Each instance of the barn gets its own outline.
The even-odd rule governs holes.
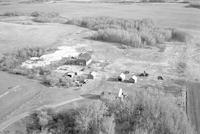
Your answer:
[[[88,53],[83,53],[79,54],[80,55],[76,58],[72,58],[66,61],[65,64],[68,65],[73,65],[86,66],[90,64],[92,60],[91,57],[92,56]]]

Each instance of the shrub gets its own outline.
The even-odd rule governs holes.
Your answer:
[[[74,86],[74,84],[73,80],[68,77],[65,77],[61,75],[52,73],[51,74],[45,75],[42,77],[41,82],[45,85],[50,86],[54,87],[52,86],[65,87],[70,87]]]
[[[47,51],[43,48],[36,47],[34,48],[24,48],[17,50],[13,52],[4,54],[1,60],[0,61],[0,69],[4,71],[12,72],[14,68],[20,69],[19,67],[22,63],[23,62],[27,60],[32,57],[39,57],[45,53]]]
[[[59,13],[55,12],[49,12],[47,13],[43,12],[39,12],[35,11],[37,12],[33,12],[32,11],[31,16],[35,18],[31,19],[35,22],[42,23],[66,23],[67,19],[66,21],[66,18],[59,16]]]
[[[40,17],[38,16],[50,18],[58,17],[59,15],[59,13],[55,12],[44,12],[34,11],[36,12],[32,12],[31,15],[33,17]]]
[[[108,28],[115,29],[120,29],[130,31],[137,29],[137,30],[141,30],[145,27],[149,27],[149,28],[154,26],[153,22],[149,19],[135,20],[130,19],[130,20],[120,18],[106,17],[82,17],[84,18],[75,19],[75,18],[68,21],[67,24],[72,24],[77,25],[79,26],[88,28],[93,30],[106,29],[110,29]]]
[[[24,3],[39,3],[53,1],[51,0],[31,0],[23,2]]]
[[[14,11],[12,12],[6,12],[2,14],[0,14],[0,16],[5,16],[9,17],[16,16],[23,16],[27,14],[20,12]]]
[[[196,2],[198,1],[194,2],[191,2],[188,6],[188,7],[199,8],[200,10],[200,2]]]
[[[76,122],[77,128],[80,132],[82,134],[96,134],[100,133],[100,132],[102,128],[102,124],[104,117],[105,116],[107,112],[107,108],[105,104],[103,102],[99,101],[96,102],[91,104],[85,107],[84,107],[78,111],[78,115],[76,117]]]
[[[36,111],[30,115],[27,119],[26,128],[28,134],[37,133],[42,133],[47,132],[45,133],[60,134],[65,134],[63,133],[72,134],[94,134],[99,133],[99,132],[102,128],[100,127],[102,123],[104,115],[106,112],[107,108],[104,103],[98,101],[95,103],[90,104],[85,107],[82,107],[77,109],[73,109],[66,111],[58,113],[56,113],[49,109],[43,109],[39,111]]]
[[[110,111],[114,111],[115,115],[116,131],[121,134],[145,132],[149,134],[183,134],[181,133],[189,134],[193,133],[194,134],[195,132],[188,120],[187,117],[186,113],[179,108],[174,104],[170,102],[169,101],[170,98],[162,98],[159,96],[153,96],[143,91],[139,91],[141,92],[137,92],[136,97],[130,99],[123,102],[121,102],[117,100],[114,102],[109,103]]]
[[[46,131],[46,126],[47,126],[49,122],[53,121],[54,115],[55,117],[55,112],[51,110],[53,109],[48,109],[44,108],[46,109],[39,110],[32,113],[26,120],[26,128],[27,134],[40,133],[42,131]]]
[[[186,33],[182,31],[175,29],[173,29],[172,32],[172,40],[178,41],[181,42],[187,42],[189,39],[189,35]]]
[[[139,35],[136,34],[138,33],[135,33],[131,32],[133,33],[124,30],[108,29],[103,29],[105,30],[100,30],[95,34],[91,37],[91,38],[95,40],[99,40],[111,42],[121,43],[127,45],[134,47],[142,47],[141,44],[141,39]]]

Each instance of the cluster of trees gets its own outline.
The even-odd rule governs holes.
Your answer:
[[[123,101],[123,102],[117,99],[109,101],[109,100],[103,102],[99,100],[86,106],[81,107],[76,109],[69,110],[61,113],[56,113],[48,109],[35,112],[31,115],[27,121],[26,129],[28,134],[38,133],[49,134],[49,133],[54,134],[196,134],[193,128],[189,122],[186,115],[184,111],[183,111],[174,104],[169,103],[166,99],[164,99],[157,97],[153,97],[147,93],[140,91],[142,92],[137,92],[135,97],[129,98]]]
[[[72,19],[67,22],[69,24],[77,25],[79,26],[88,28],[92,30],[96,31],[91,37],[92,39],[118,43],[133,47],[145,47],[146,45],[160,47],[158,48],[162,48],[164,47],[162,43],[166,42],[167,41],[176,41],[185,42],[189,39],[187,34],[182,31],[176,30],[178,29],[164,28],[160,28],[155,25],[152,20],[148,19],[136,20],[119,18],[107,17],[85,17],[81,18],[78,18]],[[145,1],[167,1],[165,0],[142,0]]]

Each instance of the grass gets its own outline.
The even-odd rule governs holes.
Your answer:
[[[196,133],[188,120],[185,112],[180,109],[174,104],[169,101],[170,97],[165,97],[153,96],[149,93],[143,90],[138,90],[135,95],[128,99],[121,101],[119,99],[104,101],[99,100],[89,104],[82,106],[78,108],[56,113],[49,109],[33,112],[35,113],[31,114],[27,121],[26,129],[28,134],[31,133],[57,133],[80,134],[119,134],[125,134],[129,133],[136,134],[145,134],[143,133],[152,134],[196,134]]]
[[[166,28],[164,29],[156,27],[152,21],[148,19],[138,20],[134,20],[128,19],[130,20],[120,18],[104,17],[82,17],[84,18],[76,19],[72,19],[67,22],[67,24],[71,24],[76,25],[88,28],[97,32],[95,34],[91,36],[91,39],[104,41],[111,42],[119,43],[134,47],[144,47],[145,45],[154,46],[158,46],[163,43],[167,41],[171,41],[174,40],[183,42],[187,41],[187,36],[184,32],[173,29]]]

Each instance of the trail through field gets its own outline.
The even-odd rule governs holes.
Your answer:
[[[200,93],[200,83],[191,82],[187,82],[187,90],[188,88],[187,93],[188,91],[187,96],[187,111],[190,121],[191,119],[192,125],[194,125],[198,133],[200,132],[200,115],[199,117],[200,111],[200,95],[199,97]]]
[[[0,125],[0,132],[7,128],[8,126],[14,123],[19,120],[24,118],[30,114],[30,112],[27,112],[23,113],[14,117],[9,119],[9,120],[6,121],[1,124]],[[45,105],[39,108],[38,109],[38,110],[44,108],[55,108],[66,104],[71,103],[75,101],[77,101],[85,98],[81,97],[77,97],[79,98],[75,98],[70,100],[65,101],[55,104]]]
[[[17,90],[17,88],[21,87],[18,85],[12,88],[11,89],[11,90],[5,92],[0,95],[0,99],[1,98],[7,95],[12,92],[16,92]]]
[[[195,32],[197,33],[193,34],[194,37],[192,42],[187,45],[187,59],[188,57],[187,64],[187,73],[188,81],[186,81],[187,93],[187,114],[189,119],[194,127],[195,127],[198,134],[200,133],[200,96],[200,83],[197,81],[200,80],[200,72],[199,67],[200,69],[200,65],[197,61],[196,63],[194,56],[196,56],[200,53],[196,50],[199,50],[198,46],[196,46],[196,43],[199,42],[200,38],[199,39],[200,32]]]

